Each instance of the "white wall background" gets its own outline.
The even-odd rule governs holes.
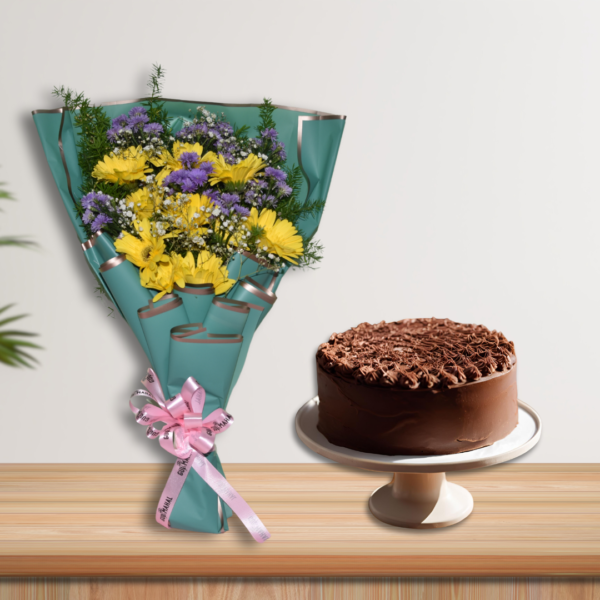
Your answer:
[[[279,291],[280,300],[259,331],[230,405],[237,424],[219,439],[220,454],[225,462],[307,462],[321,460],[299,443],[292,428],[295,411],[316,393],[314,355],[319,342],[358,323],[428,315],[484,324],[504,332],[518,347],[520,397],[540,411],[545,425],[542,442],[521,460],[535,462],[600,462],[597,430],[599,417],[598,226],[600,214],[600,6],[597,2],[513,1],[276,2],[126,1],[81,2],[62,0],[46,3],[24,0],[3,5],[0,27],[0,179],[8,182],[19,203],[4,203],[0,234],[29,234],[41,244],[41,251],[0,250],[0,306],[12,301],[32,316],[22,325],[41,334],[40,366],[34,371],[0,368],[1,462],[151,462],[171,460],[133,419],[126,402],[147,366],[133,335],[120,317],[111,318],[88,270],[44,158],[29,111],[59,106],[50,93],[54,85],[68,84],[99,102],[143,96],[151,63],[160,62],[167,70],[165,97],[255,103],[267,95],[276,103],[347,114],[348,120],[320,233],[327,254],[320,270],[288,274]],[[269,421],[269,434],[261,440],[255,432]]]

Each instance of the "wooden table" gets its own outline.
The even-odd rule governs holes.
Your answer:
[[[388,476],[329,464],[229,464],[224,467],[230,482],[255,509],[273,536],[266,544],[256,544],[236,518],[230,520],[230,532],[220,536],[164,529],[154,522],[154,511],[170,465],[0,465],[0,575],[4,577],[306,577],[321,578],[376,577],[380,578],[417,577],[587,577],[600,575],[600,464],[506,464],[473,471],[447,474],[449,479],[466,487],[476,499],[473,515],[458,525],[438,530],[406,530],[385,525],[371,517],[366,504],[371,491],[388,481]],[[418,580],[298,580],[269,580],[273,585],[302,587],[302,594],[291,593],[293,597],[323,597],[323,585],[341,585],[345,581],[354,590],[363,585],[417,585]],[[559,584],[578,591],[576,598],[600,598],[600,587],[594,579],[572,580]],[[514,585],[536,585],[540,591],[548,580],[512,580]],[[490,585],[506,586],[506,580],[492,580]],[[314,596],[315,581],[320,581],[320,595]],[[53,585],[76,585],[55,580]],[[549,587],[542,597],[552,598]],[[257,580],[251,586],[267,585]],[[559,598],[570,598],[564,590]],[[140,580],[130,586],[146,585]]]

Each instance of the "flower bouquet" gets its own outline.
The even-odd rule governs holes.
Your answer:
[[[228,530],[227,520],[233,509],[259,542],[269,537],[255,514],[227,483],[214,444],[214,437],[233,422],[226,409],[257,328],[273,306],[281,279],[291,266],[306,266],[320,260],[321,246],[314,239],[324,207],[345,122],[345,117],[272,105],[268,99],[259,105],[222,105],[161,98],[162,68],[155,67],[150,78],[151,96],[135,101],[93,105],[85,96],[64,88],[54,89],[66,106],[60,109],[34,111],[34,118],[49,165],[88,262],[102,287],[137,336],[151,366],[143,383],[147,389],[134,392],[148,401],[140,411],[129,402],[138,422],[147,426],[147,436],[178,457],[157,508],[157,521],[167,527],[217,533]]]

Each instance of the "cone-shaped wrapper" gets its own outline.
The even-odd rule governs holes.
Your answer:
[[[148,290],[140,285],[138,269],[126,259],[124,255],[120,255],[102,264],[99,270],[106,286],[110,292],[113,300],[132,329],[150,361],[151,359],[150,351],[136,311],[150,300],[151,296]]]
[[[112,258],[116,258],[118,256],[113,244],[111,252],[101,252],[100,245],[96,243],[98,238],[102,235],[102,231],[99,231],[86,242],[81,244],[87,262],[97,279],[101,287],[120,313],[124,317],[123,313],[121,309],[107,286],[104,282],[100,273],[100,266]],[[109,241],[112,244],[112,240]]]
[[[105,283],[100,273],[100,268],[105,261],[102,258],[95,248],[85,248],[85,244],[81,244],[84,246],[84,256],[91,270],[96,278],[98,283],[123,317],[124,316],[120,308],[108,287]]]
[[[243,330],[249,314],[249,308],[245,303],[226,298],[214,297],[203,324],[209,333],[220,334],[241,334]]]
[[[192,284],[186,283],[185,287],[181,288],[176,285],[175,290],[182,300],[190,321],[196,323],[203,323],[213,300],[215,296],[215,292],[213,284]]]
[[[191,468],[170,516],[170,524],[173,528],[210,533],[217,533],[228,530],[227,518],[231,516],[231,509],[220,499],[216,492]],[[207,460],[224,476],[223,469],[216,450],[206,455]]]
[[[218,408],[226,408],[227,400],[242,344],[242,335],[226,335],[212,334],[206,331],[201,324],[190,324],[172,328],[171,337],[169,368],[168,389],[171,396],[179,392],[187,378],[191,376],[201,383],[206,392],[206,400],[204,408],[204,414],[208,414]]]
[[[249,276],[261,283],[270,279],[274,271],[266,267],[266,263],[254,255],[247,252],[235,253],[227,265],[229,278],[236,280],[236,284],[230,289],[226,295],[228,298],[232,298],[235,290],[239,286],[239,281]]]
[[[329,189],[345,123],[344,117],[328,115],[317,117],[299,117],[302,123],[298,133],[298,161],[308,184],[306,202],[316,200],[326,200]],[[305,239],[311,239],[317,231],[323,211],[321,210],[302,219],[297,225],[298,230],[302,233]]]
[[[161,382],[165,396],[170,397],[166,390],[169,370],[169,360],[170,336],[171,331],[174,327],[188,323],[188,317],[181,298],[175,294],[170,294],[168,298],[164,298],[157,302],[150,301],[146,306],[139,309],[137,313],[150,351],[152,365]]]
[[[259,319],[259,325],[268,313],[277,299],[277,297],[274,293],[258,283],[252,278],[247,277],[240,282],[238,288],[234,293],[233,299],[240,301],[258,305],[263,307],[263,311]]]
[[[88,241],[82,244],[84,251],[93,248],[103,260],[102,262],[107,261],[119,255],[115,248],[113,240],[110,235],[107,234],[100,230],[93,235]]]
[[[48,111],[36,111],[33,116],[49,166],[71,221],[81,242],[85,242],[88,238],[75,205],[81,197],[79,190],[82,182],[81,173],[78,163],[74,132],[70,120],[65,118],[65,109],[59,109]]]
[[[276,275],[275,279],[263,285],[270,291],[276,293],[282,279],[289,269],[289,264],[285,264]]]
[[[241,348],[228,397],[230,396],[238,380],[245,363],[249,349],[251,343],[255,332],[257,328],[261,317],[264,310],[262,306],[248,303],[250,311],[242,333],[243,340]]]
[[[271,283],[277,278],[277,273],[272,270],[265,270],[265,271],[258,273],[254,275],[249,275],[246,277],[252,279],[263,287],[268,288]]]

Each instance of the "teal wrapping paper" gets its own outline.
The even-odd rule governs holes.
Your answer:
[[[243,281],[241,281],[233,295],[232,299],[262,306],[263,310],[260,316],[258,326],[262,322],[278,298],[273,292],[258,283],[250,277],[246,277]]]
[[[148,290],[140,285],[139,278],[139,271],[133,264],[126,260],[124,255],[120,255],[102,264],[99,269],[99,275],[103,280],[127,322],[132,329],[150,362],[151,362],[151,353],[138,317],[138,309],[149,302],[151,295]]]
[[[149,301],[147,306],[141,307],[137,312],[146,341],[150,351],[152,367],[158,376],[163,385],[163,391],[167,398],[169,395],[165,387],[168,380],[169,366],[170,333],[173,328],[179,325],[187,324],[189,320],[181,298],[174,293],[157,302]]]
[[[277,274],[274,281],[271,282],[266,286],[271,292],[276,293],[279,286],[284,276],[289,270],[289,265],[284,265],[281,270]]]
[[[91,246],[87,247],[83,244],[84,250],[84,255],[89,267],[96,279],[98,283],[123,317],[125,318],[120,308],[107,285],[100,275],[100,268],[105,261],[96,248]]]
[[[207,415],[218,408],[227,408],[231,386],[241,349],[243,340],[241,335],[229,334],[212,334],[198,324],[176,327],[171,333],[168,384],[169,395],[173,395],[179,392],[186,379],[191,376],[201,383],[206,392],[204,411]]]
[[[181,293],[181,310],[162,320],[138,319],[138,311],[158,292],[141,287],[138,269],[127,261],[121,261],[108,234],[97,235],[90,241],[80,219],[80,206],[82,178],[77,156],[78,131],[74,126],[71,111],[62,109],[34,111],[33,116],[50,169],[79,242],[84,245],[86,261],[134,332],[152,365],[172,395],[178,392],[186,378],[193,375],[207,391],[206,411],[220,406],[225,409],[232,390],[240,375],[254,334],[276,299],[275,293],[287,268],[286,264],[277,275],[263,267],[250,256],[236,254],[228,264],[229,277],[246,281],[246,287],[237,282],[223,300],[245,302],[251,305],[245,313],[222,309],[206,298],[195,304],[189,294]],[[305,200],[326,199],[345,123],[345,117],[306,110],[278,106],[273,115],[281,141],[286,147],[288,168],[299,164],[306,178],[298,197]],[[190,472],[171,515],[172,527],[215,533],[228,529],[227,518],[232,513],[195,472]],[[256,134],[259,117],[258,105],[227,105],[198,101],[167,100],[163,103],[176,133],[189,117],[189,109],[201,105],[211,112],[225,113],[228,122],[249,126],[252,135]],[[117,102],[103,107],[110,120],[127,112],[145,99],[139,99],[132,102]],[[298,230],[308,239],[315,234],[322,216],[320,212],[298,223]],[[222,473],[220,461],[215,450],[206,457]],[[183,319],[186,324],[192,322],[184,332],[169,326]],[[156,304],[163,306],[173,300],[166,297]],[[102,266],[108,263],[112,266],[102,272]]]
[[[214,298],[203,323],[209,333],[222,334],[242,334],[250,310],[246,304],[233,299],[223,298]]]
[[[199,323],[203,322],[210,308],[215,295],[213,284],[191,284],[187,283],[184,289],[176,285],[175,290],[182,300],[190,322]]]
[[[98,232],[93,235],[89,242],[93,247],[105,261],[117,256],[118,254],[115,248],[114,242],[110,235],[98,230]]]
[[[227,398],[227,402],[237,382],[244,366],[251,342],[261,319],[264,308],[254,304],[246,303],[250,310],[250,311],[242,332],[242,343],[237,363],[234,372],[231,384]]]
[[[274,271],[263,266],[257,257],[247,252],[235,253],[228,263],[227,267],[230,279],[236,280],[236,282],[226,295],[230,298],[232,297],[241,280],[249,276],[261,283],[270,279]]]
[[[93,235],[91,239],[82,244],[84,255],[89,265],[99,284],[120,313],[125,318],[124,314],[110,290],[103,280],[99,275],[102,264],[118,256],[111,237],[101,231]]]

